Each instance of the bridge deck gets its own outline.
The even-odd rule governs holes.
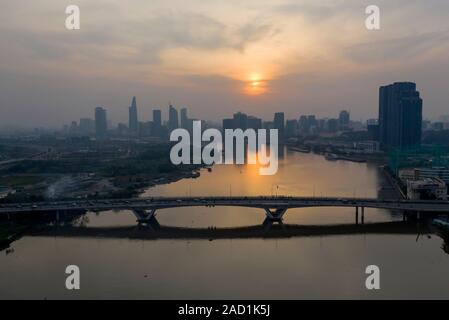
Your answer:
[[[0,204],[0,213],[6,214],[61,211],[70,210],[102,211],[113,210],[152,210],[168,208],[203,206],[203,207],[226,206],[247,207],[269,209],[283,209],[313,207],[360,207],[384,209],[426,212],[440,212],[449,213],[449,201],[427,201],[405,200],[389,200],[370,198],[295,197],[277,196],[241,197],[228,197],[211,196],[207,197],[160,197],[142,198],[99,200],[83,200],[13,204]]]

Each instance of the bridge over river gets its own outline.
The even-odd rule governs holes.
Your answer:
[[[415,212],[419,220],[421,215],[438,213],[449,214],[449,201],[423,200],[395,200],[368,198],[314,197],[279,196],[256,196],[252,197],[232,196],[227,197],[221,196],[206,196],[204,197],[149,197],[122,199],[96,200],[84,200],[49,202],[10,204],[0,204],[0,214],[11,216],[15,214],[30,215],[47,212],[54,212],[58,219],[60,212],[77,211],[89,211],[132,210],[136,216],[139,222],[148,222],[154,219],[156,210],[171,208],[194,207],[200,206],[207,207],[224,206],[258,208],[263,209],[268,220],[275,221],[281,221],[288,209],[295,208],[326,207],[350,207],[355,208],[356,221],[358,221],[360,207],[361,220],[364,221],[364,208],[385,209],[406,212]]]

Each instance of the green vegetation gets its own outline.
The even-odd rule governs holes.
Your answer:
[[[0,161],[2,161],[10,159],[22,158],[30,156],[36,153],[37,153],[36,149],[32,147],[22,146],[13,145],[7,144],[0,144]]]
[[[17,190],[0,202],[28,202],[43,201],[48,195],[47,191],[52,188],[51,195],[60,199],[73,199],[81,197],[95,198],[122,197],[133,197],[141,190],[156,183],[161,183],[188,176],[200,165],[173,165],[169,159],[171,145],[167,143],[163,144],[152,144],[117,141],[111,141],[95,144],[91,141],[74,145],[62,145],[58,147],[52,147],[52,155],[33,160],[24,160],[4,167],[0,172],[0,185],[7,186]]]
[[[11,240],[10,239],[11,237],[16,236],[21,233],[27,228],[25,225],[21,225],[9,223],[4,223],[0,222],[0,250],[7,248]]]
[[[6,185],[12,187],[18,187],[39,183],[42,179],[43,178],[37,175],[9,175],[7,176],[0,177],[0,185]]]
[[[9,237],[9,233],[5,226],[0,225],[0,241],[2,241],[8,238]]]

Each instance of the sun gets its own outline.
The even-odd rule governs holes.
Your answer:
[[[267,92],[268,90],[268,81],[264,79],[263,78],[260,74],[256,73],[252,74],[251,74],[245,82],[245,88],[244,90],[245,94],[250,95],[260,95]]]

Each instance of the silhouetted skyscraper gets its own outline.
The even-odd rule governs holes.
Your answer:
[[[246,130],[247,128],[247,118],[248,118],[246,114],[239,112],[238,112],[233,115],[233,121],[234,129],[239,129]]]
[[[299,133],[303,133],[301,134],[308,133],[309,128],[307,116],[303,115],[301,115],[298,122],[298,129]]]
[[[102,139],[100,138],[105,138],[107,134],[107,115],[106,110],[98,106],[95,110],[95,119],[96,137]]]
[[[379,90],[379,137],[381,146],[383,149],[412,146],[420,145],[421,139],[422,111],[422,100],[419,93],[416,89],[416,84],[409,82],[399,82],[385,86],[381,86]]]
[[[262,129],[262,119],[252,116],[248,116],[247,119],[247,128],[256,130],[261,129]]]
[[[162,136],[162,121],[161,110],[156,109],[154,110],[153,111],[153,115],[152,134],[153,136],[160,137]]]
[[[171,104],[169,107],[169,115],[168,126],[170,130],[173,130],[179,127],[178,112]]]
[[[342,110],[339,115],[339,129],[341,130],[345,130],[349,129],[350,119],[350,114],[348,111],[344,110]]]
[[[223,130],[230,129],[234,129],[234,119],[232,118],[226,118],[228,119],[223,119],[222,122],[223,132],[225,131]]]
[[[129,129],[131,133],[137,133],[138,131],[139,126],[138,119],[137,106],[136,101],[136,97],[134,96],[132,100],[131,106],[129,108]]]
[[[285,128],[284,113],[282,112],[278,112],[274,114],[274,119],[273,123],[274,125],[274,129],[277,129],[278,131],[278,135],[279,139],[283,139],[285,134]]]
[[[298,123],[299,122],[295,119],[291,119],[293,120],[287,120],[286,123],[285,133],[286,137],[293,137],[297,135]]]
[[[162,121],[161,110],[156,109],[154,110],[153,111],[153,123],[154,125],[159,127],[162,126]]]
[[[186,108],[182,108],[181,110],[180,108],[181,125],[181,128],[188,129],[189,127],[189,121],[187,113],[187,109]]]

